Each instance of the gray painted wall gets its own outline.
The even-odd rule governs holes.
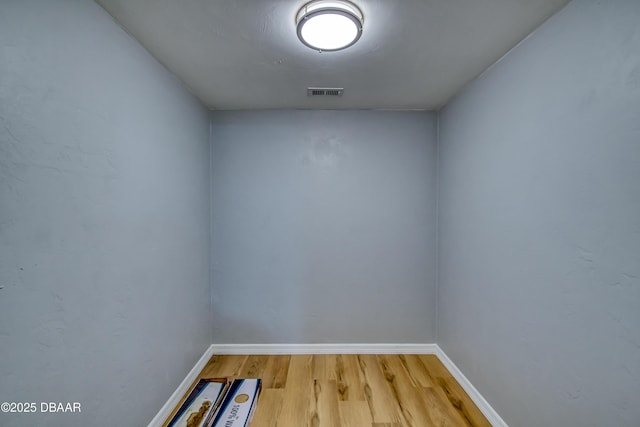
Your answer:
[[[270,343],[435,342],[435,233],[436,139],[434,114],[421,112],[323,111],[274,111],[270,112],[212,112],[212,303],[214,315],[214,343]]]
[[[81,402],[81,415],[0,414],[0,426],[61,426],[80,425],[141,426],[149,422],[211,342],[210,326],[208,162],[208,113],[194,98],[96,4],[90,1],[2,1],[0,5],[0,401],[41,402]]]
[[[439,344],[511,426],[640,426],[640,199],[640,4],[637,0],[575,1],[545,23],[540,29],[458,96],[440,115],[440,211]]]

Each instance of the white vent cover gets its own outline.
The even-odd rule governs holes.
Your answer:
[[[308,87],[307,90],[307,96],[311,97],[326,96],[335,96],[339,97],[343,95],[344,88],[330,88],[312,87]]]

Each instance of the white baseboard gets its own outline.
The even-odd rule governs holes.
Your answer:
[[[273,355],[280,354],[436,354],[437,348],[437,344],[213,344],[214,354],[238,355],[253,354]]]
[[[266,355],[289,354],[432,354],[436,355],[484,415],[493,427],[509,427],[506,423],[440,347],[436,344],[212,344],[193,368],[147,427],[158,427],[163,423],[213,355],[251,355],[262,354]]]
[[[435,354],[447,369],[461,386],[491,424],[494,427],[509,427],[506,423],[473,385],[440,347],[436,345],[437,349]]]
[[[192,383],[196,380],[203,369],[215,353],[213,344],[205,352],[197,362],[160,410],[147,426],[150,427],[157,427],[161,426],[189,389]]]

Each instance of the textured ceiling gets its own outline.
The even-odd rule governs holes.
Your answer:
[[[302,45],[296,37],[294,18],[305,0],[97,0],[107,11],[162,63],[185,83],[196,96],[212,109],[256,109],[293,108],[318,109],[438,109],[466,84],[498,59],[569,0],[353,0],[365,14],[362,37],[357,44],[344,51],[319,53]],[[345,87],[344,97],[339,98],[307,98],[306,88],[310,86]]]

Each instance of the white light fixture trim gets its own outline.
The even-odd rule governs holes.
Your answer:
[[[297,34],[302,43],[311,48],[321,52],[342,50],[356,43],[362,34],[363,14],[357,6],[348,1],[337,1],[315,0],[308,3],[300,9],[296,17]]]

